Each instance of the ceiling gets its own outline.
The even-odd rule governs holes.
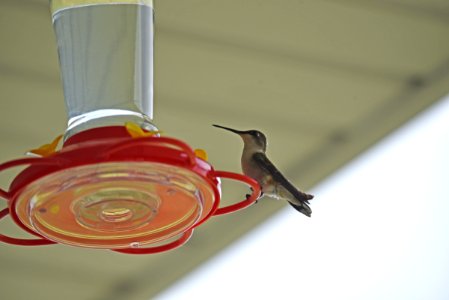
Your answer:
[[[155,122],[165,133],[207,150],[211,161],[217,169],[238,172],[241,147],[240,138],[210,126],[215,123],[239,129],[259,129],[268,136],[268,155],[295,184],[308,189],[346,163],[390,132],[449,92],[449,3],[445,0],[257,0],[210,0],[156,1],[155,68]],[[59,245],[30,248],[0,244],[0,271],[1,293],[9,299],[124,299],[149,299],[282,208],[285,204],[265,199],[255,206],[228,216],[217,217],[200,227],[186,246],[168,253],[137,257],[100,250],[91,250]],[[5,161],[19,157],[28,150],[49,141],[66,129],[66,121],[56,47],[47,0],[0,0],[0,160]],[[242,197],[242,191],[232,182],[224,181],[224,202],[230,202]],[[2,233],[24,236],[10,220],[4,219],[0,226]],[[5,188],[12,172],[0,175],[1,186]]]

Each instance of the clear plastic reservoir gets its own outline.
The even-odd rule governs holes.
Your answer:
[[[152,1],[134,0],[122,1],[100,0],[51,0],[53,24],[56,35],[65,102],[69,121],[65,138],[84,130],[95,127],[121,125],[128,121],[137,123],[146,129],[154,129],[151,122],[153,111],[153,14]]]

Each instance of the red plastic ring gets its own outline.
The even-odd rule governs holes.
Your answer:
[[[14,167],[21,165],[26,165],[41,164],[46,165],[44,164],[53,165],[62,165],[65,161],[61,159],[47,158],[35,157],[31,157],[29,158],[23,158],[10,161],[6,162],[7,163],[0,164],[0,172],[4,170],[9,168]]]
[[[184,232],[182,236],[178,239],[170,243],[163,245],[154,247],[142,248],[136,248],[116,249],[110,249],[114,251],[127,254],[153,254],[163,252],[177,248],[183,245],[190,239],[193,234],[193,229],[191,229],[185,232]]]
[[[3,198],[8,201],[10,198],[10,197],[9,193],[5,191],[2,189],[0,189],[0,197]]]
[[[22,239],[14,238],[0,234],[0,241],[10,244],[26,246],[37,246],[44,245],[57,244],[54,242],[49,240],[43,239]],[[5,216],[9,214],[9,208],[6,208],[1,211],[0,212],[0,219],[4,218]]]
[[[222,177],[239,181],[244,182],[252,188],[252,192],[251,196],[246,199],[242,201],[225,207],[219,208],[215,211],[214,215],[220,215],[230,213],[247,207],[251,205],[260,197],[261,189],[260,185],[253,179],[247,176],[240,174],[230,172],[222,171],[214,171],[215,175],[218,177]]]
[[[220,204],[220,191],[219,193],[218,189],[213,189],[215,200],[211,209],[209,213],[201,220],[193,225],[192,228],[195,228],[209,220],[214,215]],[[210,183],[213,185],[216,185],[212,183]]]
[[[184,151],[188,156],[190,165],[196,165],[196,157],[192,148],[183,142],[172,138],[164,137],[144,137],[142,138],[133,138],[117,144],[113,146],[109,149],[105,151],[103,157],[108,158],[114,153],[118,152],[130,147],[136,146],[138,143],[143,145],[148,144],[159,143],[163,143],[174,146]],[[155,146],[160,146],[159,144]]]
[[[7,163],[0,164],[0,172],[6,169],[23,165],[43,164],[44,166],[45,164],[52,165],[62,165],[64,161],[60,159],[54,160],[56,159],[49,159],[37,157],[32,157],[28,158],[23,158],[10,161],[6,162]],[[10,200],[11,196],[10,192],[8,192],[2,189],[0,189],[0,197],[5,198],[3,199]]]

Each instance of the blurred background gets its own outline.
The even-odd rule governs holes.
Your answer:
[[[0,244],[0,292],[8,299],[172,299],[280,296],[284,299],[313,299],[448,299],[449,292],[443,288],[449,273],[449,264],[445,256],[449,247],[449,224],[445,219],[447,192],[444,181],[449,165],[446,157],[449,150],[448,123],[449,110],[442,100],[449,90],[449,2],[442,0],[306,0],[298,1],[236,0],[155,1],[155,102],[154,121],[165,133],[207,150],[211,162],[218,169],[239,172],[242,144],[239,138],[212,127],[213,123],[240,129],[259,129],[268,136],[268,155],[295,184],[315,194],[312,219],[298,214],[281,202],[265,199],[245,210],[228,216],[216,217],[198,229],[186,246],[167,253],[137,257],[100,250],[91,250],[59,245],[30,248]],[[0,0],[0,158],[2,162],[22,156],[26,151],[49,141],[66,129],[66,120],[56,47],[47,0]],[[245,194],[234,183],[224,181],[224,202],[233,202]],[[2,233],[26,237],[9,219],[1,220]],[[13,173],[0,174],[1,186],[6,187]]]

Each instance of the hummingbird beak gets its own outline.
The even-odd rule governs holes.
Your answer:
[[[226,127],[214,124],[213,125],[214,127],[221,128],[235,133],[240,135],[246,133],[245,131],[241,131]]]

